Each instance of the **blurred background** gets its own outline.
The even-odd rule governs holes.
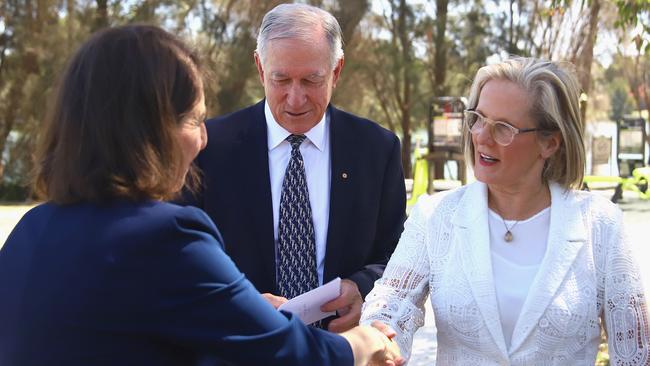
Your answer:
[[[650,99],[647,90],[650,83],[648,50],[650,1],[646,0],[429,0],[315,0],[305,2],[327,9],[338,18],[344,32],[346,65],[332,102],[339,107],[374,120],[397,133],[402,138],[404,167],[407,178],[412,178],[417,146],[426,146],[432,138],[433,107],[442,96],[461,97],[466,95],[473,76],[481,65],[498,61],[512,54],[570,61],[576,65],[583,91],[583,111],[589,135],[588,150],[594,137],[609,137],[610,165],[593,174],[619,175],[615,153],[618,141],[615,123],[625,118],[646,117]],[[30,200],[29,176],[34,148],[42,128],[41,124],[57,78],[69,57],[90,34],[101,28],[135,22],[156,24],[179,35],[196,47],[204,57],[212,74],[206,88],[209,116],[227,113],[258,101],[263,95],[252,57],[259,25],[264,14],[282,1],[262,0],[111,0],[2,0],[0,11],[0,202]],[[452,178],[453,172],[439,163],[436,178]]]
[[[304,2],[321,7],[338,17],[344,36],[345,67],[332,101],[337,106],[380,123],[400,136],[410,207],[420,195],[458,186],[472,179],[471,167],[467,167],[460,152],[459,129],[469,87],[478,67],[504,59],[513,54],[573,62],[582,87],[581,108],[586,133],[587,163],[585,186],[612,199],[624,212],[626,230],[642,259],[650,257],[647,234],[650,211],[647,122],[650,105],[650,0],[313,0]],[[205,88],[209,116],[225,114],[256,102],[264,96],[253,61],[258,29],[264,13],[284,1],[266,0],[94,0],[1,0],[0,5],[0,247],[23,214],[35,204],[29,184],[33,155],[56,81],[71,54],[92,33],[105,27],[133,23],[156,24],[182,37],[201,53],[211,73]],[[436,344],[435,327],[429,309],[426,324],[415,337],[412,365],[434,365]],[[645,283],[650,285],[650,266],[641,266]],[[608,365],[605,345],[596,364]]]

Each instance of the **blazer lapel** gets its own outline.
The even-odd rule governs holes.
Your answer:
[[[576,257],[587,239],[587,230],[582,220],[582,216],[579,207],[571,204],[570,194],[557,184],[551,183],[549,187],[551,194],[551,215],[546,254],[541,264],[538,272],[530,288],[514,330],[511,346],[511,352],[515,352],[523,343],[535,326],[557,292]]]
[[[255,248],[255,255],[261,256],[264,267],[263,273],[272,273],[274,277],[269,279],[268,284],[273,289],[276,285],[275,272],[275,250],[272,200],[268,156],[267,128],[264,112],[265,100],[261,100],[253,109],[252,119],[247,128],[240,131],[237,141],[236,152],[232,158],[247,164],[238,164],[240,177],[237,181],[241,188],[234,188],[242,194],[238,199],[252,204],[247,207],[257,207],[247,212],[249,218],[248,223],[255,223],[251,229],[254,233],[255,242],[250,244]]]
[[[327,246],[324,270],[324,282],[331,280],[339,273],[338,263],[344,260],[343,256],[346,251],[343,246],[345,242],[345,224],[351,222],[355,220],[349,217],[349,212],[345,201],[354,194],[354,180],[356,176],[351,170],[356,155],[349,148],[354,145],[353,135],[347,133],[345,121],[342,121],[337,109],[331,106],[328,109],[330,116],[330,149],[331,165],[330,188],[330,206],[326,246]],[[346,178],[343,178],[344,173]]]
[[[499,315],[492,270],[489,237],[487,191],[486,185],[480,182],[476,182],[467,186],[467,190],[461,200],[452,220],[458,235],[457,245],[461,246],[462,260],[462,267],[470,285],[473,296],[485,323],[495,343],[503,355],[507,355],[506,347]]]

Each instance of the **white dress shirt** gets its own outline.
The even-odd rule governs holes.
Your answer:
[[[326,112],[320,122],[305,134],[306,138],[299,148],[303,158],[315,234],[316,260],[319,285],[323,285],[323,276],[330,203],[330,194],[331,166],[329,117]],[[278,124],[274,118],[267,101],[265,104],[265,115],[267,127],[267,135],[270,181],[271,185],[276,261],[276,269],[278,261],[278,231],[280,199],[285,172],[291,156],[291,144],[285,139],[292,134]]]

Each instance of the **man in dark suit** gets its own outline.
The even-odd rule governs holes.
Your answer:
[[[299,4],[283,4],[270,11],[263,20],[254,57],[266,98],[255,105],[207,122],[208,145],[196,160],[203,173],[203,186],[193,202],[208,213],[223,235],[227,252],[260,292],[276,306],[292,297],[337,277],[343,278],[340,297],[323,306],[324,311],[336,311],[340,317],[329,323],[329,331],[344,331],[358,323],[362,300],[382,273],[403,229],[405,214],[405,189],[400,156],[400,143],[396,136],[373,122],[342,111],[330,105],[330,100],[344,64],[340,26],[332,15],[315,7]]]

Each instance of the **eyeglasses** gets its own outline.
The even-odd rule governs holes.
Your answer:
[[[469,109],[464,111],[465,121],[471,133],[477,135],[481,133],[486,125],[489,125],[491,137],[501,146],[507,146],[511,144],[515,136],[522,133],[545,130],[540,128],[531,128],[519,129],[505,122],[492,120],[471,109]]]

